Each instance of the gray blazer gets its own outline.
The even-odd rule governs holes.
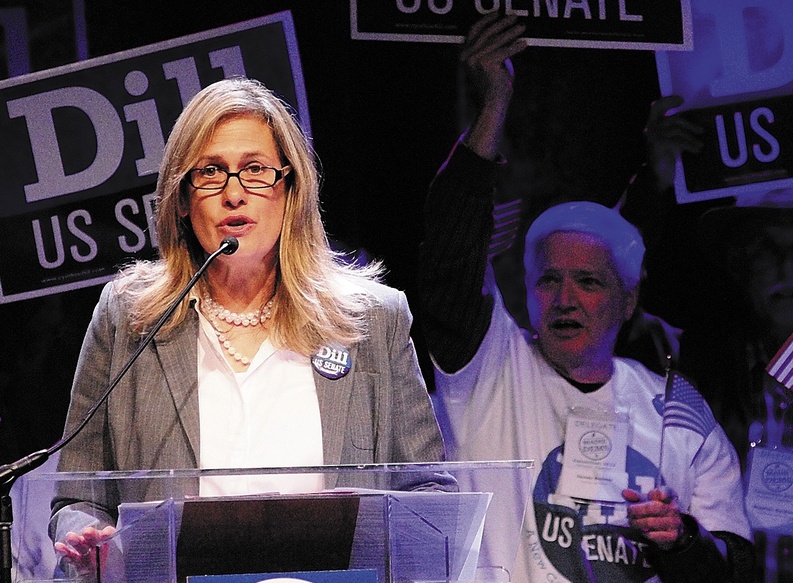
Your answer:
[[[324,463],[328,465],[443,461],[443,444],[409,334],[412,319],[404,293],[373,282],[366,289],[372,300],[368,315],[367,339],[349,348],[352,367],[347,375],[333,381],[314,372],[322,425]],[[199,322],[197,314],[192,309],[184,323],[166,336],[156,336],[112,392],[108,400],[72,442],[62,450],[59,471],[136,470],[198,468],[200,444],[196,346]],[[65,431],[70,431],[84,416],[135,351],[139,339],[129,328],[128,311],[112,282],[104,287],[84,341],[76,371]],[[172,494],[145,480],[138,480],[126,491],[91,492],[88,496],[83,491],[62,487],[53,504],[53,511],[82,500],[111,517],[119,500],[158,499]],[[180,494],[197,494],[198,483],[192,480],[179,488]],[[427,482],[406,485],[419,488]]]

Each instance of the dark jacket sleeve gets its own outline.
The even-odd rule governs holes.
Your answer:
[[[456,372],[472,359],[489,326],[493,300],[483,289],[489,243],[493,228],[492,220],[493,196],[498,165],[478,156],[459,141],[432,182],[424,210],[425,237],[420,249],[418,274],[420,307],[426,341],[430,352],[440,368],[447,373]]]
[[[706,530],[691,516],[683,515],[685,529],[689,536],[684,544],[669,551],[662,551],[656,547],[651,547],[649,558],[664,583],[752,583],[754,579],[755,563],[754,550],[751,542],[733,533],[722,531],[710,533]],[[715,542],[718,537],[727,548],[727,558],[722,555]]]

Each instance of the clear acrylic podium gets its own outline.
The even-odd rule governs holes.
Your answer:
[[[76,501],[59,514],[59,529],[92,523],[117,525],[117,532],[96,551],[100,561],[99,580],[109,583],[181,583],[202,575],[367,570],[378,583],[457,581],[508,582],[520,535],[520,527],[527,497],[516,484],[530,484],[532,461],[496,461],[218,470],[160,470],[133,472],[63,473],[36,471],[24,477],[14,500],[15,524],[12,532],[16,583],[93,580],[60,570],[48,533],[49,503],[55,495]],[[238,496],[197,496],[201,482],[222,480],[250,481],[261,494]],[[304,479],[324,485],[318,492],[279,493]]]

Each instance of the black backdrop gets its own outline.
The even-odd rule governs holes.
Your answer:
[[[292,10],[304,74],[315,147],[323,167],[323,212],[329,234],[352,245],[365,247],[373,256],[383,259],[389,269],[386,282],[405,291],[415,307],[415,264],[422,233],[420,209],[429,183],[456,138],[461,125],[458,109],[457,45],[350,40],[349,3],[339,0],[188,2],[181,0],[84,0],[90,57],[100,56],[284,10]],[[642,129],[650,103],[659,92],[652,52],[530,48],[516,58],[517,84],[512,131],[537,183],[562,182],[590,193],[593,199],[614,202],[644,155]],[[60,435],[68,403],[68,393],[80,343],[99,291],[96,287],[0,306],[0,464],[52,444]],[[59,65],[64,53],[53,48],[50,55],[36,54],[38,68]],[[430,373],[418,319],[413,331],[422,366]],[[49,1],[31,0],[25,6],[40,14],[48,11]],[[48,47],[66,41],[54,33]],[[44,26],[38,35],[49,34]]]

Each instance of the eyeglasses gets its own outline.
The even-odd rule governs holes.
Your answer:
[[[185,179],[192,187],[202,190],[223,190],[231,177],[237,177],[241,185],[247,189],[262,189],[272,187],[292,170],[289,164],[280,169],[256,164],[251,164],[236,172],[230,172],[216,165],[209,165],[202,168],[191,169],[186,175]]]

